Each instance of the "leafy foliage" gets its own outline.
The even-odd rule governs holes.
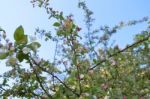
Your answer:
[[[7,39],[5,31],[1,28],[0,30],[3,37],[0,38],[6,42],[0,44],[0,60],[6,59],[6,65],[12,68],[0,76],[4,80],[0,84],[0,94],[2,98],[6,98],[10,96],[21,98],[22,97],[26,98],[55,99],[121,99],[149,99],[150,87],[150,45],[150,31],[147,30],[143,31],[135,36],[135,41],[133,44],[129,45],[122,49],[118,45],[114,46],[108,46],[109,41],[112,35],[116,33],[118,29],[122,28],[125,26],[129,26],[149,20],[146,16],[140,20],[132,21],[126,23],[126,24],[122,22],[112,28],[106,26],[99,28],[101,29],[92,30],[91,26],[92,26],[94,18],[92,18],[93,12],[88,9],[85,2],[79,2],[79,7],[84,11],[85,15],[85,23],[87,27],[88,33],[84,35],[80,35],[81,29],[74,21],[72,15],[65,17],[62,12],[56,11],[49,7],[49,0],[34,0],[30,3],[36,4],[40,7],[44,7],[49,15],[49,18],[55,18],[57,21],[52,24],[56,30],[54,35],[50,33],[43,30],[36,29],[36,36],[40,35],[45,38],[46,44],[50,40],[56,43],[56,47],[54,55],[54,61],[50,61],[39,57],[38,52],[40,51],[39,49],[42,45],[37,41],[31,40],[31,42],[27,42],[30,38],[25,34],[22,26],[20,26],[15,30],[14,34],[14,38],[15,42],[13,43]],[[101,36],[97,36],[101,30],[104,34]]]

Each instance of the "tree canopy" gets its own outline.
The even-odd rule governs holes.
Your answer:
[[[18,26],[14,32],[14,42],[9,41],[6,33],[4,29],[0,28],[0,39],[1,37],[0,46],[0,61],[6,61],[6,66],[12,68],[0,76],[4,80],[0,84],[0,96],[6,99],[11,96],[13,97],[24,98],[31,99],[29,98],[46,99],[146,99],[150,98],[150,33],[150,29],[148,17],[145,17],[139,20],[134,20],[127,22],[122,22],[118,24],[113,27],[106,26],[96,29],[92,28],[94,18],[92,17],[93,13],[87,6],[86,2],[78,1],[78,7],[84,11],[85,17],[85,24],[88,31],[84,34],[80,34],[82,28],[75,23],[73,15],[64,15],[62,11],[57,11],[49,6],[50,0],[32,0],[31,2],[34,7],[37,6],[45,9],[48,15],[50,20],[55,19],[53,26],[55,33],[41,29],[37,28],[35,32],[35,35],[31,36],[25,33],[23,26]],[[120,29],[126,26],[130,26],[142,23],[143,22],[147,22],[147,30],[142,31],[134,37],[134,43],[128,45],[124,48],[121,48],[117,45],[110,45],[110,38]],[[45,43],[54,42],[56,45],[54,56],[54,61],[49,61],[39,57],[39,49],[42,45],[38,40],[40,36],[45,39]],[[103,36],[98,34],[103,31]]]

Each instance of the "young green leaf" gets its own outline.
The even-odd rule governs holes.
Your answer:
[[[53,24],[53,26],[58,27],[60,26],[60,23],[56,22]]]
[[[20,51],[19,54],[18,52],[16,57],[18,58],[19,62],[22,62],[25,58],[27,60],[29,58],[28,54],[24,54],[24,53]]]
[[[24,37],[24,30],[22,26],[20,26],[15,30],[14,37],[14,38],[16,41],[17,42],[23,39]]]
[[[10,53],[1,53],[0,56],[0,60],[5,59],[6,59],[9,54]]]

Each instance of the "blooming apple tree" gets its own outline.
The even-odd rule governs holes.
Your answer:
[[[0,76],[4,80],[0,82],[0,93],[1,97],[6,98],[11,96],[20,98],[22,97],[26,98],[53,99],[147,99],[150,95],[150,39],[150,28],[148,25],[147,30],[143,31],[135,36],[133,44],[129,45],[122,49],[117,45],[109,46],[111,36],[115,34],[118,30],[126,26],[130,26],[135,25],[142,22],[148,21],[147,16],[139,20],[133,20],[126,23],[122,22],[111,28],[108,26],[103,26],[98,29],[92,29],[94,19],[92,17],[93,12],[88,9],[85,2],[79,1],[78,7],[82,9],[85,15],[85,23],[88,31],[85,35],[81,34],[82,28],[75,23],[72,15],[65,16],[62,12],[56,11],[49,6],[49,0],[32,0],[31,3],[35,6],[43,7],[46,11],[49,16],[49,19],[53,19],[57,20],[52,24],[55,29],[55,34],[40,29],[36,29],[35,35],[37,39],[39,35],[45,39],[45,43],[51,41],[55,43],[56,47],[54,55],[54,61],[50,61],[39,57],[39,48],[43,45],[34,38],[30,36],[24,32],[23,26],[19,26],[14,33],[14,43],[7,39],[6,32],[2,29],[0,29],[0,39],[1,37],[0,46],[0,61],[6,61],[6,66],[12,68]],[[103,31],[103,36],[98,34]]]

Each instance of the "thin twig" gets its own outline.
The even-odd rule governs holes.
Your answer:
[[[54,54],[53,63],[55,66],[56,57],[58,45],[58,39],[56,42],[55,50]]]

